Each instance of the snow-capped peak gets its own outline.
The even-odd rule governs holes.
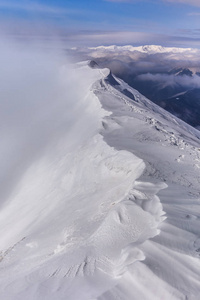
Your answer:
[[[136,51],[144,53],[152,54],[157,53],[170,53],[168,52],[177,53],[181,53],[189,51],[197,51],[197,49],[191,48],[184,48],[168,47],[164,47],[160,45],[147,45],[135,47],[131,45],[120,46],[112,45],[110,46],[105,46],[91,47],[87,48],[91,50],[102,51],[129,51],[133,52]]]

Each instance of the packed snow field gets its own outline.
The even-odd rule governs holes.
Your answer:
[[[200,215],[200,193],[199,189],[200,177],[200,150],[199,145],[200,133],[156,106],[121,80],[114,78],[108,69],[90,68],[87,61],[73,66],[51,55],[38,53],[35,61],[35,54],[15,49],[9,69],[6,60],[2,59],[2,71],[1,78],[3,83],[2,106],[4,110],[1,120],[2,145],[1,160],[2,179],[0,221],[1,240],[0,273],[0,298],[8,300],[36,299],[101,300],[123,299],[122,300],[198,299],[200,288],[200,263],[199,259],[200,239],[199,229]],[[20,68],[23,60],[23,72]]]

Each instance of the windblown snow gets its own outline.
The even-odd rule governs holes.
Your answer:
[[[2,59],[2,79],[3,84],[2,107],[6,110],[2,116],[2,138],[1,167],[2,177],[0,223],[1,238],[0,275],[0,298],[8,300],[39,299],[57,300],[132,299],[148,300],[153,299],[198,299],[200,288],[200,273],[199,250],[200,246],[199,223],[200,217],[199,202],[200,164],[199,133],[192,128],[156,106],[122,81],[114,78],[115,85],[110,83],[109,69],[90,68],[86,62],[73,65],[55,60],[51,56],[38,54],[37,61],[31,61],[32,54],[18,52],[21,60],[27,59],[19,78],[13,75],[8,85],[4,71],[15,75],[20,68],[22,61],[12,58],[10,70]]]

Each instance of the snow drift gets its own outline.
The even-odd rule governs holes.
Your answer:
[[[4,46],[1,51],[1,114],[1,174],[2,182],[1,191],[0,230],[1,234],[0,279],[0,298],[5,299],[74,299],[95,299],[116,285],[119,279],[124,277],[127,269],[136,261],[145,259],[145,254],[141,251],[140,244],[159,233],[158,225],[163,219],[162,207],[156,193],[166,185],[137,181],[145,169],[144,161],[126,150],[117,150],[106,143],[100,133],[103,128],[103,120],[112,113],[103,109],[95,93],[95,82],[99,82],[110,73],[107,69],[101,70],[89,68],[86,62],[73,66],[51,53],[45,54],[37,49],[33,50]]]

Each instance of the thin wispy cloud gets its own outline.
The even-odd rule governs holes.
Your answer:
[[[188,13],[188,16],[200,16],[200,12],[190,12],[192,13]]]
[[[59,1],[53,0],[49,2],[40,0],[23,0],[19,1],[15,0],[2,0],[0,3],[0,34],[9,35],[24,35],[28,37],[43,36],[57,36],[66,38],[67,42],[74,46],[81,45],[91,45],[95,46],[105,44],[132,44],[136,45],[147,44],[159,44],[172,46],[199,47],[199,40],[197,34],[192,31],[197,27],[195,16],[199,17],[199,12],[194,10],[194,6],[200,7],[200,1],[192,0],[106,0],[100,0],[97,7],[93,1]],[[189,4],[189,8],[182,4]],[[88,2],[91,3],[88,9]],[[182,30],[181,34],[178,30]]]
[[[72,10],[58,7],[52,6],[30,1],[28,2],[15,3],[7,1],[1,1],[0,4],[0,9],[16,10],[20,10],[26,12],[33,12],[49,14],[65,14],[73,12]]]
[[[68,35],[68,41],[72,42],[73,41],[78,42],[81,46],[86,40],[88,45],[117,44],[129,44],[129,43],[133,44],[135,43],[140,44],[149,43],[153,40],[159,39],[160,41],[164,41],[166,37],[162,35],[150,33],[141,32],[129,31],[100,31],[98,32],[89,31],[85,32],[81,32],[73,33],[72,35]]]
[[[163,1],[161,2],[166,2],[174,4],[185,4],[193,6],[199,6],[200,8],[200,1],[198,0],[161,0]],[[152,3],[160,3],[161,1],[159,0],[103,0],[108,2],[123,3],[134,3],[141,2],[146,3],[144,2],[148,3],[147,2],[154,4]]]
[[[133,45],[156,44],[160,44],[164,46],[170,45],[176,47],[195,47],[193,48],[199,47],[200,38],[195,35],[191,36],[177,35],[151,33],[135,31],[93,31],[81,31],[77,32],[72,33],[68,32],[67,37],[67,41],[71,44],[73,43],[77,45],[86,45],[87,40],[87,46],[92,45],[92,46],[117,44],[118,45],[125,45],[129,44]]]
[[[200,1],[198,0],[164,0],[162,1],[168,2],[173,4],[177,4],[177,3],[181,4],[185,4],[193,6],[197,6],[200,7]]]
[[[124,3],[129,3],[141,1],[142,0],[105,0],[103,1],[111,2]]]

